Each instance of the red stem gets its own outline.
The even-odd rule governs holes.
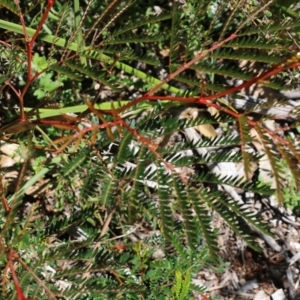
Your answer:
[[[164,79],[161,83],[157,85],[148,92],[147,95],[152,95],[157,91],[165,84],[174,78],[182,72],[193,64],[205,57],[206,55],[215,50],[219,48],[224,44],[236,38],[237,34],[235,33],[233,34],[232,34],[221,42],[216,43],[209,49],[200,53],[187,63],[184,63],[181,67],[171,74]]]
[[[211,95],[204,97],[202,97],[202,99],[207,100],[212,100],[237,92],[254,84],[264,80],[265,79],[277,74],[285,70],[295,68],[300,66],[300,62],[294,62],[293,64],[285,65],[283,61],[281,64],[275,66],[269,70],[258,76],[253,77],[252,79],[245,82],[237,86],[228,89],[222,92],[216,93],[218,94]]]
[[[167,78],[154,88],[148,93],[138,98],[115,110],[118,114],[119,113],[145,100],[155,101],[156,100],[166,100],[183,102],[192,103],[198,103],[210,106],[215,106],[211,103],[207,101],[216,99],[237,92],[254,84],[264,80],[285,70],[290,69],[296,68],[300,66],[300,61],[292,61],[292,63],[285,64],[286,60],[274,66],[269,70],[258,76],[253,77],[252,79],[245,82],[235,87],[230,88],[222,92],[217,93],[212,95],[202,97],[183,97],[161,96],[153,96],[152,94],[157,90],[164,84],[173,78],[182,71],[193,63],[199,59],[199,55],[192,60],[184,66],[183,66],[175,72],[170,75],[168,80]],[[229,113],[234,116],[234,113],[230,110],[225,110]],[[218,48],[215,46],[208,50],[209,52],[216,48]],[[109,110],[105,111],[102,113],[109,113]],[[206,56],[207,52],[201,54]],[[215,108],[221,108],[219,106]]]
[[[25,85],[23,88],[21,93],[16,93],[16,90],[15,93],[19,100],[20,112],[20,117],[19,117],[21,122],[26,121],[26,117],[24,109],[24,96],[26,93],[31,83],[35,77],[32,76],[32,50],[34,43],[42,28],[42,27],[46,20],[51,9],[54,5],[55,4],[55,0],[48,0],[46,9],[42,17],[32,38],[30,39],[27,33],[24,18],[19,5],[19,2],[15,0],[15,3],[18,7],[20,11],[20,21],[22,25],[26,43],[27,59],[27,80]]]
[[[10,211],[10,207],[9,207],[7,199],[6,199],[3,185],[2,180],[2,176],[0,176],[0,195],[2,203],[3,209],[4,207],[5,212],[9,212]]]
[[[28,73],[28,77],[27,81],[31,81],[32,79],[32,72],[31,68],[32,56],[32,50],[34,43],[42,28],[42,27],[46,20],[51,9],[54,4],[54,1],[50,0],[48,0],[46,9],[43,15],[31,40],[27,41],[27,51]]]
[[[17,295],[17,299],[20,300],[30,300],[30,299],[25,297],[23,293],[19,283],[18,280],[17,275],[16,275],[14,267],[12,258],[10,256],[9,258],[9,266],[12,276],[16,291]],[[11,251],[10,254],[11,255],[13,255]]]

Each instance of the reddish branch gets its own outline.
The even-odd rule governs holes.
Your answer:
[[[148,92],[148,95],[152,95],[157,91],[165,84],[176,77],[178,75],[195,63],[199,61],[205,57],[210,53],[215,50],[219,48],[226,43],[236,38],[238,34],[234,33],[227,38],[225,39],[221,42],[217,42],[209,49],[205,51],[201,52],[188,62],[184,64],[174,72],[165,78],[161,83],[157,85]]]
[[[97,110],[91,105],[88,106],[90,112],[94,112],[102,122],[104,127],[98,125],[98,129],[102,128],[106,128],[107,132],[110,137],[112,136],[110,128],[111,126],[119,124],[126,127],[127,129],[143,143],[150,147],[155,151],[152,146],[152,143],[140,135],[123,121],[117,117],[119,113],[145,100],[153,101],[160,100],[166,100],[190,103],[195,103],[213,107],[226,113],[236,118],[240,118],[243,115],[237,113],[226,107],[220,106],[212,101],[216,99],[239,91],[256,83],[262,82],[268,78],[281,72],[287,69],[295,68],[300,66],[299,57],[296,56],[291,59],[282,62],[274,66],[269,70],[258,76],[256,76],[240,85],[235,87],[230,88],[225,91],[212,95],[196,97],[184,97],[154,96],[153,94],[167,83],[189,67],[202,59],[213,51],[221,47],[221,46],[237,37],[237,33],[234,33],[222,41],[214,43],[209,49],[201,52],[188,62],[184,64],[174,72],[168,76],[160,83],[143,96],[117,109],[103,111]],[[55,0],[48,0],[46,9],[41,18],[33,37],[30,39],[27,33],[24,19],[22,13],[20,13],[20,19],[23,29],[26,43],[27,59],[27,71],[28,75],[26,84],[20,94],[10,83],[10,86],[17,96],[18,96],[20,104],[20,113],[19,122],[29,122],[25,116],[23,98],[32,81],[37,77],[32,74],[31,63],[32,65],[32,50],[34,43],[47,19],[50,10],[54,4]],[[39,125],[47,125],[62,129],[72,129],[78,131],[78,127],[75,125],[79,120],[63,122],[54,120],[41,120],[33,123]],[[106,122],[102,115],[103,113],[113,115],[115,119],[115,122]],[[82,131],[79,135],[81,139],[84,134]],[[18,0],[14,1],[18,6]]]
[[[146,100],[150,101],[165,100],[197,104],[213,107],[230,115],[239,120],[246,114],[236,112],[227,107],[224,107],[214,102],[214,100],[239,91],[252,85],[258,83],[262,83],[268,78],[288,69],[298,68],[300,65],[300,57],[297,55],[280,63],[275,65],[265,72],[235,87],[230,88],[222,92],[207,96],[189,97],[181,97],[163,96],[153,95],[167,83],[188,68],[202,59],[213,51],[220,48],[221,46],[237,37],[237,33],[232,34],[221,42],[214,43],[209,49],[198,54],[191,60],[183,65],[144,95],[117,109],[105,110],[96,110],[92,104],[87,103],[89,112],[95,113],[103,124],[97,125],[91,124],[91,127],[79,130],[77,124],[82,121],[82,117],[75,118],[64,121],[56,120],[42,120],[31,122],[27,119],[24,109],[24,97],[30,85],[39,74],[32,74],[32,52],[34,44],[46,21],[49,13],[55,2],[54,0],[48,0],[47,5],[35,32],[31,39],[28,35],[23,15],[19,5],[19,1],[14,0],[20,11],[20,21],[22,25],[26,43],[27,61],[27,80],[21,92],[17,90],[10,82],[6,83],[18,97],[20,106],[20,115],[17,123],[21,123],[19,127],[25,127],[25,125],[42,125],[53,126],[60,129],[75,130],[76,132],[70,136],[58,139],[52,143],[57,144],[64,143],[57,151],[62,151],[77,138],[76,146],[87,132],[93,132],[92,144],[98,131],[104,128],[106,129],[109,137],[113,137],[111,130],[111,126],[116,126],[120,132],[120,127],[124,127],[152,152],[157,158],[164,162],[169,169],[174,171],[174,167],[165,161],[156,151],[157,145],[153,144],[150,140],[142,136],[133,128],[128,125],[119,115],[123,111],[133,106]],[[5,248],[1,241],[2,235],[0,236],[0,246],[1,250],[7,252],[7,256],[8,262],[6,270],[10,269],[17,295],[18,300],[32,300],[25,297],[19,283],[17,275],[14,268],[14,261],[19,262],[25,270],[33,276],[38,283],[43,284],[40,280],[22,260],[14,250]],[[6,212],[10,212],[6,220],[10,219],[11,210],[4,195],[4,189],[0,181],[0,192],[2,204]],[[264,129],[272,138],[286,145],[289,142],[277,136],[275,132]],[[1,131],[6,131],[13,130],[15,125],[18,130],[18,124],[12,123]],[[102,114],[108,114],[113,116],[114,121],[110,122],[106,121]],[[255,127],[258,123],[249,119],[245,119],[251,127]],[[44,287],[46,291],[51,298],[55,299],[55,295],[51,291]],[[7,221],[1,233],[6,232]],[[201,294],[203,299],[209,299],[203,294]],[[183,182],[186,179],[182,178]]]
[[[158,96],[153,96],[152,93],[158,89],[154,88],[148,93],[138,98],[123,106],[115,110],[119,113],[137,104],[146,100],[153,101],[162,100],[166,100],[182,102],[187,103],[195,103],[202,104],[208,106],[212,106],[218,109],[221,109],[221,106],[217,105],[213,105],[211,101],[240,91],[253,85],[254,84],[262,82],[266,79],[288,69],[292,69],[300,67],[300,57],[297,55],[289,59],[285,60],[278,64],[277,64],[270,69],[258,76],[253,77],[251,80],[246,81],[239,85],[235,87],[230,88],[222,92],[217,93],[212,95],[197,97]],[[235,117],[237,117],[237,114],[230,110],[226,108],[226,112]],[[177,73],[177,71],[167,77],[174,78],[173,74]],[[165,78],[164,83],[170,80]],[[161,87],[164,84],[160,84]],[[109,111],[106,112],[109,113]]]
[[[49,13],[55,2],[54,0],[48,0],[47,3],[46,9],[42,17],[32,38],[30,39],[27,33],[24,18],[20,8],[18,0],[13,0],[19,9],[20,13],[20,21],[22,25],[25,38],[26,45],[27,59],[27,80],[25,85],[21,92],[17,91],[9,82],[6,82],[15,93],[19,100],[20,112],[19,123],[27,123],[29,122],[26,117],[24,109],[24,97],[31,83],[35,78],[32,73],[32,51],[35,41],[39,34],[41,30],[43,25],[46,21]],[[15,271],[14,264],[14,260],[19,260],[18,256],[14,250],[10,249],[6,249],[2,242],[2,234],[1,236],[0,245],[3,252],[7,252],[7,257],[8,261],[7,266],[10,270],[16,291],[18,300],[33,300],[30,298],[26,298],[24,295],[19,283],[17,275]],[[11,211],[4,194],[4,189],[2,183],[2,178],[0,178],[0,191],[2,204],[6,212],[10,212],[6,219],[8,220],[10,219]],[[5,232],[5,225],[1,232]]]
[[[46,21],[49,13],[51,9],[54,5],[55,4],[55,0],[48,0],[47,3],[46,9],[42,17],[32,38],[30,39],[27,33],[26,28],[25,21],[19,5],[19,2],[20,1],[16,0],[14,1],[18,8],[20,12],[20,22],[21,22],[25,38],[26,45],[27,59],[27,80],[23,89],[21,93],[18,92],[13,89],[15,93],[19,100],[20,108],[20,122],[24,122],[26,121],[26,117],[24,109],[24,96],[26,93],[31,83],[34,79],[32,72],[32,51],[35,41],[39,34],[41,30],[43,25]]]
[[[24,295],[19,283],[14,267],[13,261],[15,258],[15,252],[12,250],[10,250],[8,255],[8,263],[12,276],[16,291],[17,295],[17,299],[20,300],[34,300],[31,298],[26,298]]]
[[[5,196],[5,190],[3,184],[3,178],[0,174],[0,193],[2,204],[2,205],[4,208],[5,212],[9,212],[10,208],[8,204],[8,202]]]

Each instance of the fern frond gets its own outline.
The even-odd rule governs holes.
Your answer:
[[[253,76],[253,74],[245,74],[245,72],[240,70],[240,69],[225,67],[227,68],[221,68],[217,66],[200,65],[198,64],[197,66],[193,66],[192,69],[194,69],[198,71],[211,73],[221,75],[228,76],[239,79],[246,80],[250,80]]]
[[[240,143],[240,139],[238,136],[234,135],[227,135],[229,136],[223,135],[225,136],[217,136],[216,138],[212,139],[206,138],[202,138],[202,140],[200,140],[194,143],[192,143],[193,147],[193,148],[212,147],[217,147],[219,148],[238,145]]]
[[[296,152],[292,153],[290,150],[292,142],[288,142],[290,143],[286,146],[280,142],[276,140],[274,140],[274,142],[280,155],[287,165],[294,179],[296,188],[299,189],[300,187],[300,167],[299,169],[300,164],[299,155],[298,156],[298,161],[297,158],[297,152],[299,152],[299,150],[295,153]],[[296,148],[292,146],[292,150]]]
[[[250,74],[252,73],[245,74],[245,71],[239,70],[241,69],[227,67],[221,68],[217,66],[197,65],[190,68],[198,71],[221,75],[225,76],[229,76],[237,79],[241,79],[246,81],[249,80],[254,76],[257,74]],[[259,84],[279,90],[283,89],[283,84],[278,83],[274,82],[262,82]],[[208,87],[208,86],[209,85],[205,86]]]
[[[146,164],[147,163],[145,157],[148,150],[146,147],[142,147],[139,152],[137,159],[138,160],[138,164],[132,173],[130,177],[131,177],[133,181],[130,190],[126,195],[126,198],[128,198],[127,207],[129,223],[132,224],[139,217],[138,213],[139,207],[147,198],[147,197],[143,191],[144,184],[144,180]]]
[[[117,155],[115,157],[115,162],[118,163],[123,163],[128,159],[130,152],[130,144],[132,141],[132,135],[130,132],[126,132],[121,141],[119,146]],[[134,149],[134,145],[132,145],[132,149]]]
[[[125,28],[125,25],[124,28],[118,29],[114,31],[108,40],[111,38],[115,38],[117,36],[125,33],[126,32],[130,32],[133,30],[148,24],[157,23],[161,21],[165,21],[166,20],[171,19],[171,15],[167,13],[163,13],[156,16],[149,16],[146,18],[141,19],[140,21],[129,24],[127,24]]]
[[[281,32],[282,30],[291,29],[296,29],[300,28],[300,19],[296,20],[290,20],[288,21],[283,24],[273,24],[268,26],[264,26],[264,28],[258,27],[260,28],[252,27],[251,27],[243,32],[241,32],[237,35],[240,36],[253,35],[261,33],[263,34],[267,32],[271,33],[274,32]]]
[[[172,65],[172,62],[175,61],[176,53],[178,53],[179,47],[178,35],[178,31],[180,15],[180,10],[178,9],[179,5],[179,3],[178,2],[174,2],[172,12],[172,23],[170,35],[170,44],[169,63],[169,72],[172,73],[175,69],[176,71],[176,67]]]
[[[161,81],[154,77],[147,74],[128,65],[124,63],[117,61],[115,65],[118,69],[122,70],[129,74],[136,76],[139,78],[152,85],[161,83]],[[114,63],[114,59],[102,53],[101,51],[97,50],[88,50],[82,52],[81,55],[88,57],[93,58],[102,62],[106,62],[106,63],[110,64]],[[184,94],[184,92],[167,84],[166,84],[162,86],[162,88],[172,93],[174,93],[180,95]]]
[[[244,157],[244,155],[243,154],[239,152],[235,153],[229,152],[219,152],[215,153],[208,153],[207,155],[201,156],[199,155],[198,163],[202,163],[204,164],[208,162],[210,163],[214,163],[229,162],[238,163],[242,161]],[[248,157],[252,159],[248,161],[258,161],[260,157],[259,155],[253,156],[252,155]]]
[[[282,58],[275,56],[271,56],[267,53],[257,50],[256,44],[254,49],[250,52],[244,50],[222,49],[227,47],[227,44],[221,48],[216,51],[212,52],[209,57],[224,59],[235,60],[243,60],[259,62],[274,64],[276,64],[282,61]],[[267,45],[271,46],[269,50],[277,49],[280,49],[280,45],[273,43],[268,42]],[[263,47],[266,47],[265,43],[262,43]]]
[[[265,50],[269,50],[280,49],[284,48],[283,46],[277,43],[272,42],[268,41],[263,41],[259,38],[246,37],[242,37],[228,43],[223,46],[223,48],[231,48],[244,49],[242,48],[248,49]]]
[[[233,199],[229,198],[225,200],[225,197],[220,197],[218,201],[222,201],[223,205],[227,206],[231,211],[235,213],[235,215],[239,216],[246,220],[248,224],[251,224],[257,228],[264,234],[273,236],[268,225],[259,220],[258,216],[255,213],[251,212],[251,207],[248,206],[244,204],[239,204]]]
[[[144,63],[155,66],[158,66],[160,63],[161,62],[150,54],[140,55],[135,54],[134,50],[128,49],[123,49],[125,50],[120,50],[118,54],[119,58],[118,61],[126,61],[137,60]],[[116,49],[114,48],[106,47],[100,50],[109,55],[114,56],[116,52]]]
[[[108,174],[102,184],[101,193],[98,198],[97,201],[104,207],[108,206],[114,203],[119,191],[118,179],[112,178],[114,177],[110,174]]]
[[[245,113],[249,113],[257,111],[262,111],[266,117],[272,118],[272,115],[268,114],[269,109],[270,111],[275,108],[282,108],[282,109],[286,108],[290,106],[289,100],[273,100],[272,98],[272,101],[261,101],[263,100],[256,101],[256,104],[251,107],[251,105],[249,105],[249,108],[245,108]],[[248,100],[252,100],[251,98]]]
[[[264,185],[259,182],[244,182],[244,179],[240,177],[233,177],[217,175],[209,173],[200,173],[199,175],[195,176],[195,178],[194,179],[200,182],[211,183],[231,186],[239,189],[246,190],[263,195],[270,195],[274,194],[275,190],[270,189],[269,185]]]
[[[168,116],[164,116],[161,118],[156,115],[157,114],[155,111],[150,115],[141,120],[139,124],[141,127],[141,133],[153,139],[158,137],[167,135],[179,130],[177,129],[193,127],[203,124],[212,124],[217,123],[216,119],[210,115],[207,114],[195,119],[178,119],[178,117]],[[160,125],[163,124],[163,126]]]
[[[299,139],[300,138],[296,139],[294,143],[290,142],[289,144],[289,148],[292,153],[294,157],[298,164],[300,161],[300,152],[299,143]]]
[[[189,142],[187,141],[163,148],[164,149],[159,149],[159,153],[163,154],[178,153],[184,152],[185,150],[201,148],[223,148],[232,147],[240,145],[240,138],[236,135],[227,135],[229,136],[223,135],[225,136],[217,136],[217,137],[213,139],[207,138],[203,138],[200,140],[196,142]],[[224,153],[219,153],[220,157],[227,154]],[[211,154],[216,156],[219,154]],[[227,155],[231,155],[230,153]],[[232,159],[234,159],[233,156]]]
[[[118,0],[114,0],[106,9],[102,14],[98,20],[94,23],[92,28],[91,31],[102,21],[103,22],[106,18],[108,16],[112,13],[115,14],[106,22],[104,22],[104,26],[100,29],[94,39],[97,40],[102,34],[102,33],[110,27],[116,19],[120,17],[133,3],[132,1],[128,1],[127,3],[122,3],[122,2]],[[118,6],[118,4],[123,4],[123,6],[117,11],[113,11],[114,7]],[[102,42],[100,42],[100,45],[102,45]]]
[[[284,201],[282,194],[284,187],[284,172],[280,166],[280,158],[278,154],[274,150],[274,143],[272,139],[265,133],[264,132],[262,127],[257,125],[255,128],[256,129],[264,148],[266,154],[270,163],[273,173],[270,175],[273,175],[276,183],[276,188],[277,196],[279,203],[283,203]]]
[[[19,10],[17,6],[14,2],[15,1],[5,0],[1,0],[0,2],[0,6],[3,6],[15,14],[19,16],[20,14]]]
[[[247,121],[246,117],[242,117],[238,119],[239,128],[241,143],[241,151],[243,158],[244,171],[247,179],[249,180],[249,177],[251,173],[251,162],[253,162],[253,155],[248,151],[247,150],[247,144],[251,142],[250,127]]]
[[[166,40],[166,37],[160,36],[152,36],[154,37],[148,36],[143,37],[141,36],[137,36],[139,37],[133,36],[128,36],[124,37],[120,37],[117,39],[111,39],[108,41],[103,42],[103,45],[117,45],[129,43],[141,43],[160,42]]]
[[[170,233],[174,230],[174,224],[172,211],[171,206],[171,202],[172,200],[170,196],[170,190],[169,186],[171,179],[165,172],[164,168],[159,164],[157,166],[156,173],[157,181],[158,185],[157,192],[159,204],[159,214],[161,219],[161,223],[162,231],[165,236],[168,240],[172,240],[171,237]]]
[[[209,217],[208,208],[205,200],[207,193],[208,195],[208,190],[204,189],[205,188],[200,188],[196,193],[193,189],[189,189],[189,197],[193,206],[197,219],[197,225],[199,225],[201,233],[203,236],[212,259],[217,261],[218,256],[217,254],[219,250],[216,240],[216,235],[210,225],[212,219]]]
[[[179,297],[182,286],[182,273],[180,271],[176,270],[175,273],[175,281],[174,292],[177,298]]]
[[[89,217],[93,216],[94,212],[96,211],[97,207],[96,205],[88,205],[83,209],[79,211],[75,212],[70,216],[67,218],[64,216],[52,219],[51,224],[45,230],[45,236],[50,236],[55,235],[59,236],[59,237],[65,233],[69,230],[77,227],[84,223]]]
[[[185,277],[183,282],[181,286],[181,290],[179,295],[178,296],[178,300],[182,300],[186,299],[187,295],[191,282],[191,274],[189,269],[185,274]]]
[[[193,212],[191,208],[191,204],[185,186],[182,181],[178,176],[177,174],[172,174],[172,178],[174,190],[176,194],[177,200],[177,204],[179,208],[183,218],[183,222],[187,238],[188,244],[191,248],[191,249],[195,249],[199,242],[199,238],[196,233],[197,233],[197,226]]]
[[[216,197],[216,193],[212,193],[215,195],[212,197],[206,197],[207,204],[214,210],[219,213],[219,214],[236,234],[240,236],[247,244],[249,246],[255,250],[257,251],[261,251],[261,248],[256,244],[255,239],[251,236],[250,232],[245,225],[236,215],[232,213],[231,209],[225,204],[228,199],[226,199],[225,195],[219,195],[219,197]]]
[[[90,66],[81,65],[78,63],[73,62],[69,61],[65,61],[65,63],[67,66],[68,67],[75,70],[80,73],[90,77],[98,81],[104,85],[110,87],[113,91],[117,92],[121,90],[115,86],[117,85],[112,84],[112,83],[105,79],[106,75],[107,75],[105,71],[94,71],[96,70],[89,67]]]
[[[227,162],[238,163],[242,162],[243,156],[240,152],[232,153],[231,151],[227,152],[206,153],[205,155],[200,155],[195,156],[192,150],[187,151],[183,150],[184,151],[176,151],[166,156],[165,159],[170,162],[176,167],[189,166],[199,164],[212,164],[223,163]],[[251,155],[248,162],[258,162],[261,157],[261,155]]]
[[[96,165],[88,166],[87,174],[86,175],[83,179],[82,186],[80,190],[79,200],[83,202],[81,203],[87,203],[93,201],[97,201],[99,197],[99,192],[101,188],[101,186],[100,181],[106,179],[104,178],[108,175],[102,172],[104,166],[100,163]]]
[[[75,169],[79,168],[84,162],[87,158],[89,153],[89,150],[87,149],[80,149],[79,155],[78,153],[77,155],[76,153],[75,158],[71,159],[71,161],[64,165],[62,169],[62,173],[64,177],[68,176],[75,171]]]
[[[55,71],[55,72],[63,74],[67,76],[71,79],[73,79],[77,81],[82,80],[82,76],[78,75],[80,74],[75,74],[73,69],[71,68],[66,67],[53,64],[48,68],[51,70]]]

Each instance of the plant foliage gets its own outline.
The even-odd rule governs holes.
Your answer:
[[[87,0],[79,5],[79,1],[24,1],[0,1],[3,39],[0,44],[1,66],[0,80],[2,97],[9,93],[19,107],[19,113],[12,110],[5,112],[4,124],[0,129],[1,138],[6,144],[12,141],[24,144],[30,150],[19,170],[19,179],[13,192],[1,184],[0,190],[2,199],[1,240],[2,295],[7,299],[26,299],[22,294],[35,299],[186,299],[204,291],[191,282],[205,263],[218,263],[217,229],[211,224],[211,216],[216,212],[253,249],[259,250],[247,225],[254,226],[263,233],[270,234],[269,230],[233,190],[251,191],[258,197],[276,192],[279,200],[283,202],[284,170],[281,162],[285,161],[295,182],[299,182],[300,144],[266,128],[264,121],[273,118],[272,114],[257,115],[257,111],[267,110],[273,106],[272,98],[244,111],[234,105],[239,93],[254,85],[260,89],[285,89],[287,85],[283,70],[293,79],[294,69],[300,67],[300,59],[295,50],[294,36],[299,36],[300,19],[295,17],[293,6],[287,8],[274,1],[199,1],[171,1],[162,4],[158,1],[105,1]],[[261,183],[251,167],[259,162],[262,154],[250,149],[257,140],[261,143],[275,179],[276,191]],[[49,192],[32,200],[26,193],[27,188],[36,185],[38,181],[46,181]],[[286,117],[290,130],[297,127],[299,111]],[[224,173],[224,167],[241,165],[243,172]],[[38,155],[43,163],[37,167],[29,164]],[[244,68],[243,62],[251,62],[254,67]],[[51,103],[57,105],[57,109],[45,108]],[[31,179],[26,184],[23,178],[28,173]],[[216,128],[223,128],[221,136],[216,133]],[[210,136],[205,134],[203,127],[209,128]],[[251,133],[252,129],[258,134],[256,140]],[[296,81],[290,80],[290,89]],[[159,259],[157,252],[164,253]]]

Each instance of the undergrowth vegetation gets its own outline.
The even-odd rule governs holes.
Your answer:
[[[282,91],[297,88],[300,57],[297,41],[300,31],[299,11],[291,2],[287,7],[280,1],[188,1],[96,1],[20,1],[0,0],[1,110],[1,152],[8,145],[14,145],[14,164],[1,169],[0,189],[2,202],[0,253],[2,298],[8,299],[189,299],[197,295],[204,295],[204,289],[193,282],[201,268],[208,266],[222,272],[226,265],[218,258],[217,229],[211,224],[211,216],[217,212],[237,235],[241,236],[250,248],[260,250],[247,224],[266,234],[271,234],[267,225],[251,212],[243,200],[243,194],[251,191],[256,199],[275,194],[279,202],[283,203],[289,186],[296,195],[300,182],[299,164],[300,160],[299,137],[290,135],[299,128],[299,107],[281,97]],[[261,180],[262,156],[268,163],[269,176]],[[281,120],[282,125],[279,129],[268,125],[275,120]],[[8,179],[12,168],[18,173],[13,181]],[[292,182],[287,186],[286,169]]]

